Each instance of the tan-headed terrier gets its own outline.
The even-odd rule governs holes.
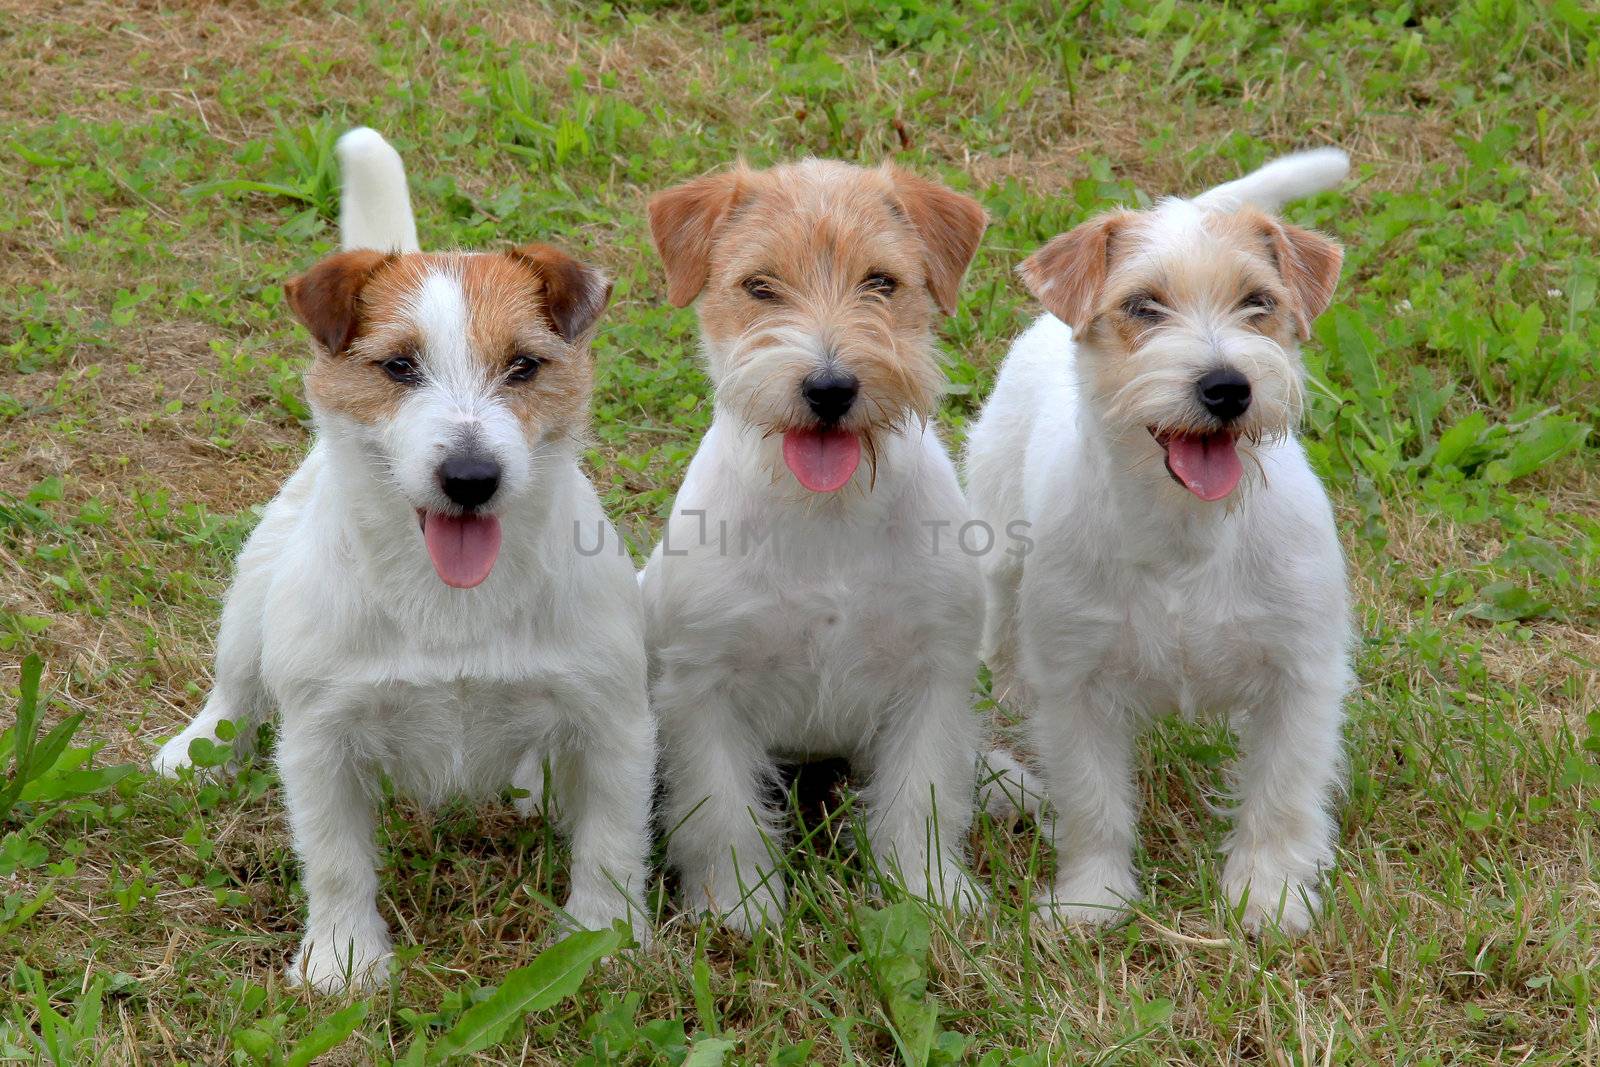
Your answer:
[[[808,160],[763,171],[740,167],[658,194],[650,203],[651,226],[675,305],[697,304],[703,348],[716,393],[714,420],[690,466],[667,529],[644,574],[654,705],[660,721],[668,855],[691,907],[710,909],[739,930],[778,918],[786,898],[773,851],[783,835],[774,790],[776,760],[847,756],[861,780],[867,827],[877,864],[914,893],[962,907],[983,899],[962,858],[973,803],[979,726],[970,705],[982,606],[976,556],[960,543],[969,519],[952,464],[930,421],[945,378],[933,338],[937,320],[956,308],[960,282],[987,222],[982,208],[968,197],[889,165],[871,169],[834,161]]]
[[[1237,804],[1220,882],[1246,927],[1305,931],[1317,911],[1320,872],[1333,860],[1334,822],[1328,805],[1341,765],[1342,698],[1352,682],[1344,563],[1328,498],[1294,435],[1302,393],[1299,346],[1332,297],[1343,253],[1333,241],[1275,217],[1283,202],[1335,186],[1349,168],[1344,153],[1325,148],[1283,159],[1191,200],[1168,199],[1145,211],[1103,214],[1052,240],[1022,264],[1021,277],[1047,310],[1014,344],[968,446],[967,479],[974,512],[991,524],[1025,520],[1037,547],[1025,558],[986,558],[987,613],[984,650],[999,693],[1025,707],[1058,850],[1058,875],[1044,899],[1049,919],[1087,923],[1117,921],[1141,892],[1133,863],[1137,818],[1133,744],[1141,727],[1166,714],[1220,714],[1242,725],[1245,755],[1236,771]]]

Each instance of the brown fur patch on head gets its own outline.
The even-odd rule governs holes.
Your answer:
[[[652,237],[667,274],[669,302],[678,307],[686,306],[698,296],[706,282],[716,230],[737,201],[748,172],[742,166],[731,172],[703,176],[683,185],[657,193],[650,200],[647,207]]]
[[[593,364],[587,334],[611,289],[600,273],[545,245],[533,260],[523,251],[466,257],[461,273],[470,315],[469,332],[472,356],[485,379],[498,382],[499,393],[516,415],[530,444],[562,435],[578,436],[586,425],[593,382]],[[538,370],[527,381],[506,381],[519,357],[538,361]],[[573,330],[571,340],[562,331]]]
[[[1331,302],[1342,267],[1343,251],[1339,244],[1320,234],[1262,215],[1258,222],[1258,230],[1268,242],[1274,261],[1285,284],[1294,297],[1301,339],[1309,339],[1312,324],[1327,308]]]
[[[844,425],[860,432],[931,414],[944,378],[931,341],[939,305],[954,302],[956,287],[982,231],[983,209],[967,198],[889,167],[869,169],[841,162],[814,159],[761,171],[741,170],[660,194],[651,202],[652,227],[667,266],[674,304],[699,298],[698,311],[720,398],[756,424],[776,431],[812,423],[799,391],[805,377],[827,365],[853,373],[860,381],[860,398]]]
[[[408,387],[392,379],[382,368],[383,361],[395,358],[420,358],[422,338],[405,311],[427,274],[430,256],[414,253],[384,256],[384,269],[371,277],[354,296],[351,319],[354,324],[345,343],[337,348],[323,343],[306,375],[307,393],[315,406],[370,425],[392,418],[410,391]],[[334,259],[349,255],[380,255],[376,253],[342,253]]]
[[[360,331],[361,293],[377,271],[395,259],[394,255],[368,250],[352,250],[329,256],[301,275],[291,279],[284,285],[285,295],[291,308],[310,331],[319,344],[332,356],[340,356]]]
[[[532,269],[542,280],[544,307],[557,334],[570,343],[587,333],[595,323],[609,301],[613,285],[601,271],[580,262],[553,246],[537,242],[510,250],[508,254]]]
[[[925,273],[927,286],[937,305],[947,316],[956,310],[960,284],[988,224],[987,214],[978,202],[945,186],[919,177],[890,164],[884,167],[894,184],[898,201],[922,238],[926,254]]]
[[[1018,271],[1027,289],[1055,316],[1079,334],[1084,333],[1099,307],[1109,273],[1118,235],[1125,233],[1137,216],[1135,212],[1121,211],[1095,217],[1054,238],[1020,264]]]
[[[610,289],[600,273],[547,246],[536,246],[534,252],[413,254],[392,257],[359,293],[359,333],[338,356],[322,350],[307,374],[308,392],[318,407],[369,425],[392,418],[408,397],[440,375],[452,375],[504,402],[516,415],[530,444],[559,436],[580,434],[586,422],[593,377],[588,335]],[[429,324],[417,319],[418,296],[434,276],[459,285],[467,313],[465,347],[470,366],[445,368],[441,352],[430,352]],[[420,386],[397,381],[384,368],[386,361],[408,359],[424,379]],[[530,378],[512,380],[526,360],[538,364]]]

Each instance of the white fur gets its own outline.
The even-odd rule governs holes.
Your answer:
[[[953,466],[934,430],[918,426],[881,436],[875,485],[865,462],[847,487],[828,496],[809,495],[782,469],[779,436],[767,437],[721,403],[690,467],[665,534],[643,574],[655,708],[661,727],[668,861],[678,870],[686,897],[741,930],[778,918],[785,895],[769,849],[782,846],[782,813],[774,807],[775,758],[846,756],[865,783],[860,795],[876,862],[911,891],[960,908],[984,899],[962,860],[973,805],[979,727],[970,699],[982,610],[977,562],[956,540],[968,516]]]
[[[375,130],[361,126],[344,133],[336,144],[336,155],[340,164],[342,187],[340,224],[343,249],[370,249],[381,251],[415,252],[420,248],[402,160],[394,148]]]
[[[1246,204],[1274,214],[1289,202],[1331,189],[1344,179],[1349,170],[1349,157],[1342,150],[1329,146],[1296,153],[1273,160],[1239,179],[1217,186],[1195,198],[1193,203],[1206,210],[1236,210]]]
[[[1015,342],[969,443],[966,469],[973,514],[995,527],[1023,518],[1035,547],[1025,558],[999,553],[983,558],[987,603],[983,655],[993,670],[997,694],[1026,708],[1031,745],[1043,772],[1060,866],[1046,917],[1093,923],[1116,920],[1141,893],[1133,862],[1137,816],[1133,745],[1140,729],[1168,713],[1226,715],[1241,726],[1244,755],[1233,776],[1237,800],[1221,883],[1249,929],[1273,923],[1289,933],[1307,929],[1318,906],[1318,876],[1333,858],[1335,828],[1328,804],[1341,768],[1342,699],[1352,682],[1344,563],[1329,502],[1287,424],[1300,365],[1281,350],[1247,359],[1231,349],[1227,324],[1179,324],[1174,332],[1210,336],[1218,347],[1208,358],[1244,367],[1260,397],[1277,399],[1243,483],[1227,500],[1206,504],[1172,481],[1146,425],[1190,423],[1194,375],[1208,363],[1191,359],[1190,344],[1154,345],[1139,355],[1152,365],[1122,396],[1096,397],[1090,367],[1103,355],[1075,340],[1069,327],[1047,313]],[[1173,201],[1156,209],[1171,229],[1155,237],[1162,255],[1181,254],[1191,205]],[[1007,798],[990,789],[986,801],[997,814],[1039,805],[996,754]]]
[[[274,706],[281,712],[278,762],[310,907],[304,942],[288,971],[290,980],[328,991],[380,981],[391,942],[374,902],[377,886],[372,811],[381,772],[399,791],[431,806],[451,796],[484,796],[514,785],[530,792],[524,811],[543,798],[545,762],[552,766],[559,819],[572,840],[571,892],[564,909],[570,922],[593,929],[639,913],[645,877],[655,732],[647,701],[642,605],[632,569],[576,459],[576,444],[561,437],[528,446],[512,413],[473,366],[462,337],[466,311],[459,279],[443,271],[430,277],[410,312],[430,375],[390,422],[373,428],[317,410],[317,443],[266,511],[240,556],[217,643],[215,687],[203,711],[156,755],[154,768],[168,775],[189,764],[189,745],[231,719],[243,749]],[[447,452],[467,440],[502,464],[502,482],[492,506],[505,531],[499,559],[487,581],[467,591],[445,586],[429,563],[416,510],[445,508],[433,473]],[[365,232],[368,240],[402,239],[409,209],[391,233]],[[592,551],[597,527],[609,538],[606,552]]]

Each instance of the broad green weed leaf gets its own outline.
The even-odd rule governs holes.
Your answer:
[[[1480,600],[1468,613],[1472,616],[1492,622],[1509,622],[1538,617],[1548,613],[1552,605],[1521,585],[1510,581],[1499,581],[1485,586],[1480,592]]]
[[[1496,484],[1505,484],[1532,473],[1550,461],[1579,447],[1587,437],[1590,428],[1570,419],[1555,417],[1547,417],[1536,421],[1516,436],[1505,458],[1488,463],[1484,476]]]
[[[1455,392],[1456,383],[1449,381],[1437,386],[1431,369],[1421,366],[1413,366],[1411,387],[1407,407],[1413,419],[1415,432],[1419,440],[1426,441],[1432,436],[1435,421]]]
[[[1538,347],[1545,320],[1544,314],[1537,304],[1529,304],[1518,314],[1510,332],[1511,339],[1518,352],[1525,358],[1532,355]]]
[[[21,927],[47,902],[54,896],[53,889],[46,885],[32,899],[23,903],[23,894],[8,894],[0,906],[0,934],[5,934]]]
[[[1380,347],[1376,336],[1356,309],[1340,304],[1332,310],[1332,349],[1348,376],[1363,411],[1372,424],[1370,428],[1386,439],[1393,439],[1393,432],[1385,398],[1387,391],[1372,353]]]
[[[714,1034],[719,1030],[715,1001],[711,987],[711,972],[703,944],[697,944],[691,975],[693,995],[700,1027],[707,1032]]]
[[[0,788],[0,821],[8,816],[21,791],[29,779],[38,729],[38,696],[43,667],[41,657],[31,653],[22,663],[15,724],[9,732],[11,738],[12,770],[5,785]]]
[[[926,916],[914,902],[906,901],[881,909],[863,912],[860,917],[863,956],[888,1013],[902,1060],[909,1067],[925,1067],[931,1055],[938,1027],[939,1005],[937,999],[927,994],[926,964],[929,948],[929,930]]]
[[[21,799],[27,802],[69,800],[91,795],[116,783],[136,771],[133,765],[116,765],[108,767],[74,771],[65,774],[51,775],[33,782],[22,791]]]
[[[512,971],[493,994],[464,1012],[454,1027],[443,1035],[429,1052],[428,1063],[440,1063],[454,1056],[481,1050],[500,1041],[513,1022],[528,1013],[543,1010],[576,992],[585,977],[600,959],[616,951],[623,937],[618,929],[574,932],[542,953],[529,965]]]
[[[1460,468],[1463,459],[1474,444],[1478,442],[1488,428],[1487,418],[1480,412],[1472,412],[1441,434],[1433,462],[1435,468],[1453,467]]]
[[[704,1038],[694,1042],[680,1067],[720,1067],[727,1053],[733,1049],[735,1043],[729,1040],[714,1038]]]
[[[318,1058],[342,1045],[366,1018],[368,1013],[368,1004],[364,1001],[357,1001],[327,1017],[309,1034],[298,1043],[284,1060],[286,1067],[308,1067]]]
[[[234,1047],[255,1063],[269,1063],[276,1049],[275,1039],[270,1035],[258,1029],[252,1028],[243,1028],[233,1032],[231,1036]]]
[[[22,758],[18,759],[19,769],[18,780],[23,786],[22,792],[26,792],[27,785],[53,770],[65,751],[73,733],[81,723],[83,715],[79,713],[58,724],[27,755],[26,766],[22,765]]]

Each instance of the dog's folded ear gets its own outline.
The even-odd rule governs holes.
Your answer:
[[[609,301],[613,284],[599,269],[580,262],[564,252],[547,244],[535,243],[511,249],[507,254],[534,272],[542,282],[542,300],[547,317],[557,334],[568,343],[574,343],[591,329]]]
[[[362,291],[379,269],[395,258],[394,254],[362,249],[342,252],[330,256],[285,284],[284,291],[290,307],[330,356],[340,356],[356,338],[360,325],[360,299]]]
[[[668,299],[674,306],[683,307],[693,302],[706,285],[715,231],[738,200],[743,182],[743,167],[730,172],[707,175],[682,185],[654,194],[647,205],[652,238],[665,268],[668,284]]]
[[[975,253],[988,223],[987,213],[978,202],[941,184],[924,179],[888,164],[887,170],[894,184],[896,198],[919,235],[926,250],[925,274],[929,291],[943,314],[953,314],[957,306],[961,281]]]
[[[1133,216],[1131,212],[1115,212],[1095,217],[1052,239],[1021,263],[1017,269],[1026,287],[1048,311],[1081,335],[1097,312],[1109,272],[1116,232]]]
[[[1318,233],[1263,216],[1261,222],[1271,255],[1286,286],[1294,296],[1295,312],[1301,340],[1309,339],[1312,324],[1327,308],[1331,302],[1342,267],[1343,249],[1338,243]]]

